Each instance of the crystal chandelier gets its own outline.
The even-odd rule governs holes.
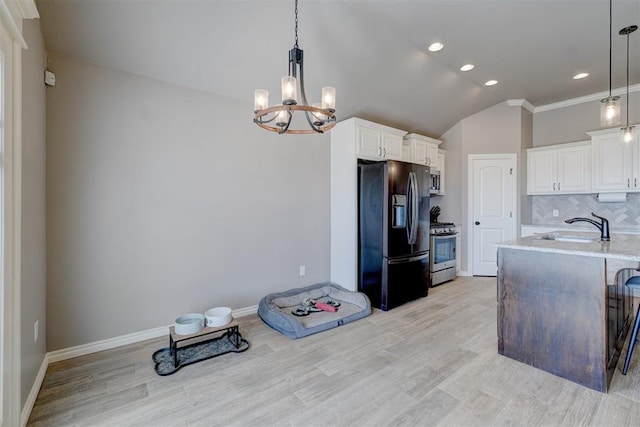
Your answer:
[[[304,87],[303,52],[298,45],[298,0],[295,0],[295,45],[289,52],[289,74],[281,79],[282,104],[269,107],[268,102],[269,92],[261,88],[255,91],[254,104],[254,123],[267,130],[283,134],[300,134],[323,133],[336,125],[335,108],[335,87],[322,87],[321,103],[308,104]],[[297,111],[301,111],[306,119],[309,128],[295,129],[291,127],[293,115]]]
[[[609,96],[606,98],[601,100],[601,113],[600,118],[602,127],[611,126],[619,124],[620,120],[620,115],[619,96],[612,96],[612,0],[610,0],[609,5],[609,61]]]
[[[638,29],[637,25],[633,25],[624,28],[619,31],[619,35],[626,35],[627,40],[626,61],[626,127],[621,128],[622,134],[622,138],[625,143],[631,143],[635,137],[635,126],[630,126],[629,123],[629,35]]]

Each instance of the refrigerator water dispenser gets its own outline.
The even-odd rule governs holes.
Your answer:
[[[394,194],[392,197],[393,209],[392,228],[406,228],[406,196]]]

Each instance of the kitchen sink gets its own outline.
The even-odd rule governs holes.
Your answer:
[[[582,243],[590,243],[599,241],[600,239],[596,237],[592,237],[572,235],[567,235],[556,233],[548,233],[550,234],[537,235],[535,238],[539,240],[549,240],[565,242]]]

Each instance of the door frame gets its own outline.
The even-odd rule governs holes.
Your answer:
[[[474,255],[473,251],[474,237],[474,221],[473,214],[474,210],[473,173],[473,162],[476,160],[488,160],[492,159],[499,160],[510,160],[513,171],[514,182],[512,188],[513,211],[512,234],[514,239],[518,237],[517,230],[520,216],[518,198],[517,199],[519,182],[518,177],[518,157],[516,153],[506,153],[504,154],[469,154],[467,166],[467,222],[467,264],[469,275],[473,276]]]
[[[0,26],[7,40],[4,67],[11,72],[9,79],[3,81],[2,99],[4,112],[3,158],[0,198],[0,227],[2,228],[0,257],[2,264],[1,268],[0,301],[2,305],[0,312],[0,374],[3,378],[0,382],[0,427],[22,425],[26,424],[21,409],[22,392],[21,387],[21,221],[22,207],[21,203],[22,191],[22,69],[21,52],[28,47],[22,35],[22,19],[31,19],[39,17],[34,0],[18,0],[11,2],[0,0]],[[12,96],[5,98],[8,92]]]

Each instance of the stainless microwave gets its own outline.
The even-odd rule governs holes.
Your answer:
[[[440,192],[440,186],[441,182],[440,171],[432,169],[431,168],[430,175],[430,194],[439,194]]]

